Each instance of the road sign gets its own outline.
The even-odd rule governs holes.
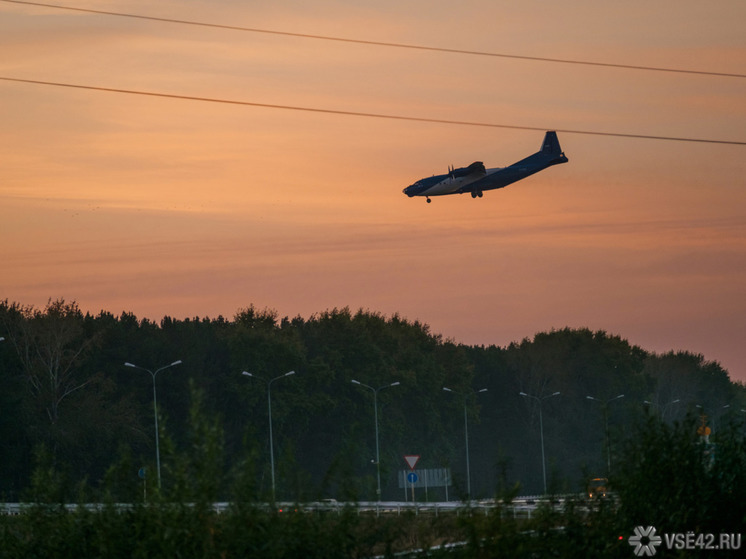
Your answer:
[[[420,458],[420,455],[405,455],[404,458],[407,463],[413,472],[417,463]]]
[[[416,470],[417,480],[413,485],[417,488],[433,488],[448,487],[452,486],[452,477],[448,468],[441,468],[429,469],[425,468]],[[398,488],[409,488],[412,484],[408,479],[408,475],[412,472],[407,469],[399,469],[397,473]]]
[[[412,484],[416,484],[418,480],[418,475],[413,471],[408,474],[407,477],[408,482]]]

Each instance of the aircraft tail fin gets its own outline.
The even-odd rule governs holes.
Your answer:
[[[562,153],[562,151],[558,139],[556,131],[547,131],[542,145],[541,152],[549,154],[558,154]]]
[[[551,164],[564,163],[568,161],[560,146],[556,131],[547,131],[541,147],[540,153],[554,157]]]

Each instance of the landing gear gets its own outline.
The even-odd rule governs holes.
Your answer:
[[[427,203],[431,203],[431,201],[429,197],[426,197],[426,199]]]
[[[483,192],[481,191],[472,191],[471,194],[472,198],[477,198],[477,197],[481,198],[483,196]]]

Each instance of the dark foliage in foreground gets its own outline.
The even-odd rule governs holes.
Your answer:
[[[742,423],[725,426],[722,434],[707,441],[697,431],[698,418],[692,417],[670,425],[652,416],[633,429],[618,465],[619,474],[612,480],[615,491],[609,498],[588,500],[582,495],[566,496],[561,504],[542,503],[529,519],[514,516],[510,504],[516,490],[498,495],[496,506],[487,512],[466,506],[458,513],[385,514],[359,513],[353,508],[324,512],[304,510],[301,504],[279,513],[257,500],[253,476],[239,471],[234,478],[232,491],[237,497],[226,512],[216,513],[212,506],[211,464],[196,467],[201,461],[220,462],[219,454],[181,454],[172,458],[185,483],[168,494],[155,492],[147,502],[124,507],[108,501],[95,511],[81,506],[70,510],[58,503],[60,474],[47,462],[36,467],[32,492],[37,500],[18,516],[0,516],[0,548],[5,558],[187,558],[212,559],[253,557],[270,558],[318,557],[323,558],[393,557],[396,552],[419,550],[413,556],[439,557],[484,558],[510,557],[627,558],[633,555],[628,540],[634,526],[657,526],[658,532],[739,533],[746,521],[746,485],[742,481],[746,456]],[[199,395],[196,390],[190,423],[194,446],[204,449],[219,449],[220,430],[206,428],[211,422],[204,416]],[[706,552],[665,550],[667,557],[709,556]],[[737,557],[743,550],[718,551],[717,557]]]

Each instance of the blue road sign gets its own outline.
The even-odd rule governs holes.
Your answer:
[[[407,476],[407,479],[409,483],[413,484],[417,483],[418,479],[418,475],[414,472],[410,472]]]

